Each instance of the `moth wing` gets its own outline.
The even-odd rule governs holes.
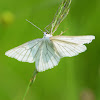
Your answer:
[[[49,39],[53,40],[57,40],[71,43],[82,44],[86,44],[91,43],[94,38],[95,40],[95,36],[91,35],[86,35],[88,36],[54,36]]]
[[[57,65],[58,65],[59,61],[60,61],[60,57],[56,52],[51,41],[49,40],[44,39],[44,40],[41,47],[40,48],[37,55],[36,60],[35,58],[36,64],[35,62],[38,73],[39,72],[40,72],[44,71],[48,69],[50,69]]]
[[[5,55],[7,55],[9,57],[17,59],[19,61],[33,63],[35,61],[35,57],[40,46],[42,42],[42,39],[37,39],[30,41],[17,47],[10,50],[5,53]]]
[[[53,43],[56,50],[59,54],[61,57],[70,57],[75,56],[82,52],[83,52],[87,49],[85,45],[84,44],[92,42],[93,38],[94,39],[96,38],[93,36],[53,36],[55,37],[51,37],[50,39]]]

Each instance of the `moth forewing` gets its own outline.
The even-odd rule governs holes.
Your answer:
[[[57,40],[61,41],[74,43],[79,44],[87,44],[91,42],[93,42],[91,41],[95,39],[95,36],[91,35],[87,35],[85,36],[54,36],[49,38],[52,40]]]
[[[9,57],[14,58],[20,61],[25,62],[33,63],[35,61],[35,57],[38,50],[41,44],[42,40],[43,39],[37,39],[30,41],[21,45],[10,50],[5,53],[5,55],[7,55]]]
[[[65,57],[70,57],[75,56],[82,52],[86,51],[87,48],[86,47],[84,44],[89,43],[94,39],[95,39],[95,37],[91,35],[89,36],[56,36],[50,37],[50,39],[53,43],[56,50],[60,55],[60,56]]]

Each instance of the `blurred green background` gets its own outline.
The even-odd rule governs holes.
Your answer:
[[[57,66],[52,69],[37,74],[37,77],[35,82],[30,89],[30,90],[27,96],[26,95],[26,100],[100,100],[100,0],[72,0],[71,6],[69,14],[66,19],[62,22],[57,31],[55,34],[60,34],[60,32],[66,30],[67,27],[69,29],[63,35],[96,35],[96,39],[90,44],[86,44],[87,48],[88,48],[86,52],[82,53],[77,56],[69,58],[65,58],[61,59],[61,60],[58,66]],[[33,26],[24,20],[27,19],[29,20],[38,26],[42,29],[51,22],[58,8],[62,1],[63,0],[25,0],[4,0],[6,1],[0,0],[0,100],[22,100],[23,94],[24,96],[25,91],[33,72],[35,68],[35,64],[26,63],[20,62],[14,59],[6,57],[5,54],[6,51],[22,44],[30,40],[43,37],[43,34],[37,29]]]

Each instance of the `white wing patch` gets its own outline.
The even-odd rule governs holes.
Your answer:
[[[96,38],[93,36],[55,36],[53,37],[50,38],[53,43],[56,50],[59,54],[61,57],[70,57],[75,56],[82,52],[83,52],[87,49],[85,45],[82,44],[89,43],[94,39]]]
[[[56,50],[59,54],[61,57],[70,57],[78,55],[80,53],[85,51],[86,50],[86,46],[85,45],[81,45],[68,43],[56,41],[54,40],[53,42]]]
[[[42,42],[42,39],[35,39],[37,40],[33,40],[19,46],[6,52],[5,55],[8,55],[6,56],[11,57],[23,62],[27,62],[32,63],[36,60],[34,59],[38,49],[39,49],[40,46]]]
[[[59,61],[60,61],[60,57],[56,52],[54,49],[52,42],[50,40],[44,39],[43,43],[41,47],[38,52],[38,54],[35,60],[36,62],[36,67],[39,72],[44,71],[48,69],[50,69],[57,65],[58,65]]]

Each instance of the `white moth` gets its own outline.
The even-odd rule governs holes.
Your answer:
[[[17,47],[6,52],[5,55],[8,55],[6,56],[11,57],[17,59],[19,61],[32,63],[35,62],[37,71],[40,72],[45,71],[45,70],[53,68],[55,66],[57,66],[60,60],[60,58],[66,57],[70,57],[75,56],[82,52],[86,51],[87,48],[86,47],[84,44],[86,44],[92,42],[93,39],[95,39],[95,36],[91,35],[83,36],[53,36],[53,34],[57,29],[57,28],[64,18],[65,17],[66,17],[69,11],[69,6],[71,2],[71,0],[66,0],[66,3],[65,1],[63,2],[62,3],[56,14],[54,19],[52,23],[46,27],[50,27],[48,31],[46,28],[46,32],[43,32],[44,34],[43,38],[39,39],[36,39],[28,42]],[[27,20],[29,22],[40,30],[43,31],[35,25],[29,21]],[[62,16],[63,14],[63,18]]]

